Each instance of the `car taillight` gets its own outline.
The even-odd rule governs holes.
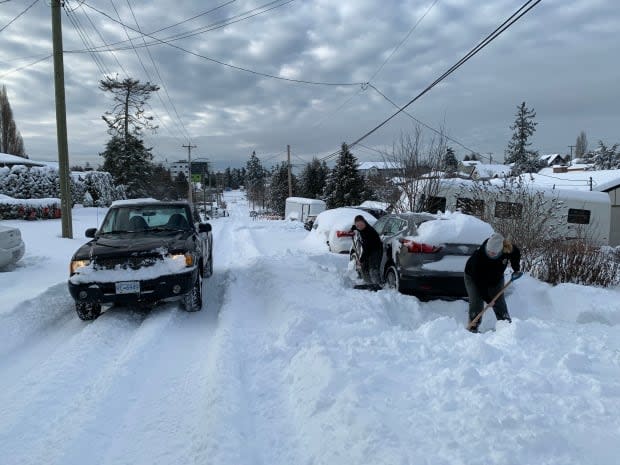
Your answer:
[[[346,237],[353,237],[354,235],[353,231],[343,231],[337,230],[336,232],[336,236],[337,238]]]
[[[402,238],[398,241],[407,248],[408,252],[413,253],[436,253],[440,251],[443,247],[416,242],[412,240]]]

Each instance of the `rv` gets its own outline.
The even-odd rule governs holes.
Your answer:
[[[296,220],[305,223],[309,219],[313,219],[320,213],[326,209],[326,205],[324,201],[315,199],[296,197],[290,197],[286,199],[285,208],[285,219],[290,220]]]
[[[517,186],[511,186],[510,181],[496,180],[484,183],[460,179],[441,179],[426,203],[431,211],[461,211],[475,216],[492,215],[498,218],[519,219],[524,209],[523,202],[528,200],[519,193],[528,192],[532,195],[541,195],[544,205],[555,205],[556,230],[559,239],[571,239],[583,237],[601,245],[609,245],[611,222],[611,204],[609,196],[602,192],[572,190],[568,189],[554,189],[528,184]]]

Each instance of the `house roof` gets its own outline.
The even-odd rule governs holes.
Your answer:
[[[590,191],[590,179],[592,179],[592,190],[596,191],[605,192],[620,186],[620,169],[610,170],[576,171],[569,171],[565,173],[554,173],[552,168],[544,168],[538,173],[524,176],[536,185],[561,189],[584,190]]]
[[[36,166],[45,166],[44,163],[38,162],[24,158],[13,155],[2,153],[0,153],[0,165],[11,166],[15,165]]]
[[[358,170],[369,170],[375,168],[379,170],[398,169],[402,168],[400,164],[396,162],[374,161],[367,162],[360,162]]]

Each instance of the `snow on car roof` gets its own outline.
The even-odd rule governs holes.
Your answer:
[[[185,201],[161,201],[156,199],[150,198],[140,198],[138,199],[133,199],[119,200],[115,201],[111,204],[111,208],[113,207],[126,206],[136,205],[153,204],[181,205],[185,205],[188,203]]]
[[[448,212],[437,215],[437,219],[424,222],[418,228],[417,235],[410,237],[413,241],[436,245],[447,243],[470,244],[480,244],[493,233],[493,228],[487,223],[473,216],[457,212]]]
[[[285,200],[288,202],[295,202],[303,204],[314,204],[325,205],[325,202],[321,200],[317,199],[306,198],[300,197],[289,197]]]
[[[334,228],[343,228],[350,229],[354,222],[355,216],[362,215],[370,225],[374,224],[377,220],[373,215],[363,210],[345,207],[322,211],[317,217],[315,221],[318,225],[318,231],[328,231]]]

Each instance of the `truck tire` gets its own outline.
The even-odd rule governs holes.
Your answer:
[[[192,288],[183,298],[183,307],[185,311],[190,312],[196,312],[202,310],[202,279],[199,272],[197,276],[194,284]]]
[[[101,304],[97,303],[85,302],[76,302],[75,307],[77,313],[79,318],[84,321],[90,321],[95,319],[100,316],[101,312]]]

